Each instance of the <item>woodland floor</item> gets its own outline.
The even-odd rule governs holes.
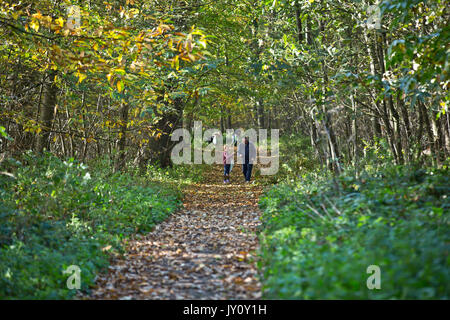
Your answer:
[[[257,299],[261,297],[261,290],[257,275],[254,255],[258,245],[256,231],[260,222],[260,214],[257,203],[262,190],[261,186],[251,184],[245,185],[240,166],[236,165],[233,169],[231,175],[232,180],[230,184],[223,184],[223,167],[216,165],[209,168],[202,183],[189,185],[184,191],[185,196],[182,209],[172,215],[169,219],[157,226],[151,233],[130,241],[125,256],[112,262],[107,273],[99,276],[89,299]]]

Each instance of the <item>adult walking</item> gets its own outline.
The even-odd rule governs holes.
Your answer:
[[[244,137],[243,141],[244,142],[239,145],[238,150],[238,155],[241,159],[242,167],[243,174],[245,178],[245,182],[248,183],[250,182],[253,165],[254,162],[256,158],[256,149],[253,143],[250,142],[248,137]]]

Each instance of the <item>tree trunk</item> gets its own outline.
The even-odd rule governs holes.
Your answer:
[[[126,145],[126,130],[128,121],[128,117],[129,105],[126,103],[122,103],[122,105],[120,111],[120,118],[121,132],[119,133],[118,152],[115,167],[115,171],[122,171],[125,169],[126,159],[126,155],[125,151]]]
[[[40,123],[42,129],[41,133],[37,135],[36,152],[41,154],[45,149],[49,150],[50,145],[49,140],[50,133],[54,116],[54,112],[57,100],[57,93],[58,89],[55,83],[56,72],[51,70],[47,84],[45,86],[44,100],[40,107],[39,113],[39,117]]]
[[[296,23],[298,39],[299,44],[302,44],[304,38],[302,30],[302,26],[301,15],[300,7],[297,1],[295,3],[295,11]]]
[[[353,113],[352,126],[353,148],[353,163],[355,167],[355,169],[357,169],[358,163],[358,149],[357,144],[358,138],[357,134],[358,134],[357,122],[357,118],[356,111],[357,111],[356,107],[356,103],[354,99],[354,92],[352,92],[351,97],[352,109]]]
[[[257,106],[258,124],[259,128],[265,128],[265,115],[263,103],[261,99],[259,101],[258,99]]]
[[[327,104],[323,103],[322,108],[324,118],[322,121],[328,143],[328,146],[330,151],[331,159],[330,163],[332,171],[337,174],[341,174],[340,155],[339,150],[336,139],[330,114],[326,109],[326,105]],[[323,79],[324,83],[323,90],[322,94],[325,101],[327,98],[328,77],[327,69],[324,63],[322,63]]]
[[[434,139],[432,129],[429,118],[428,116],[426,107],[423,102],[419,101],[419,107],[422,113],[423,120],[425,125],[425,130],[428,137],[429,142],[428,143],[432,157],[434,165],[436,165],[437,164],[436,159],[437,154],[436,149],[436,147],[434,143]]]
[[[390,113],[391,113],[394,119],[393,124],[393,130],[391,133],[392,144],[395,146],[396,154],[395,158],[396,158],[397,163],[403,164],[404,162],[402,150],[403,150],[401,140],[401,135],[400,118],[398,113],[394,106],[392,95],[388,95],[390,96],[384,98],[385,103],[389,106]],[[378,50],[377,49],[380,69],[381,71],[381,75],[384,75],[386,71],[385,67],[384,50],[384,46],[386,46],[386,35],[387,34],[383,33],[380,40],[376,42]],[[390,121],[388,114],[388,121]]]
[[[309,17],[307,17],[306,20],[306,36],[307,44],[310,45],[312,44],[312,29],[311,22]]]
[[[412,157],[410,153],[410,140],[412,136],[411,133],[411,128],[409,116],[407,108],[406,108],[404,100],[400,91],[399,91],[397,95],[397,104],[399,107],[401,111],[402,116],[405,129],[405,137],[404,141],[405,149],[405,153],[407,157],[407,158],[409,162],[412,158]]]
[[[221,106],[220,115],[220,128],[221,132],[224,132],[225,130],[225,122],[224,117],[225,117],[224,113],[223,106]]]
[[[163,117],[158,122],[155,128],[157,132],[156,136],[152,137],[149,145],[151,152],[151,161],[158,164],[162,167],[167,167],[172,165],[170,157],[172,148],[178,142],[174,141],[171,141],[171,135],[174,129],[179,125],[182,120],[183,102],[181,98],[176,98],[173,102],[174,110],[172,111],[162,113],[157,115]],[[162,97],[165,95],[163,93]]]

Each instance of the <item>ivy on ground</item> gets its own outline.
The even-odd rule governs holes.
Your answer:
[[[263,275],[264,297],[275,299],[448,299],[450,295],[450,260],[449,255],[450,231],[448,214],[450,207],[450,176],[447,169],[421,169],[393,166],[370,173],[365,173],[356,179],[350,172],[330,180],[310,174],[296,181],[273,186],[261,199],[260,204],[264,211],[259,266]],[[369,276],[366,269],[371,265],[378,265],[381,271],[381,289],[369,290],[366,284]]]
[[[81,270],[81,290],[86,291],[93,284],[96,274],[107,267],[110,255],[122,253],[124,240],[134,233],[147,232],[171,214],[181,204],[179,192],[161,184],[131,173],[111,173],[107,164],[100,161],[91,168],[72,159],[63,161],[53,156],[37,157],[31,154],[24,156],[24,163],[16,163],[17,169],[12,176],[0,176],[0,299],[65,299],[74,297],[76,290],[67,288],[66,282],[69,275],[62,272],[70,265],[78,265]]]

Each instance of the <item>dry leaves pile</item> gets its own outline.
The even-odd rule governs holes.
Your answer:
[[[206,174],[205,182],[190,186],[185,192],[184,208],[171,216],[168,220],[157,226],[153,232],[130,242],[125,258],[112,262],[108,274],[99,276],[90,299],[257,299],[262,297],[253,256],[258,244],[255,232],[259,222],[260,215],[257,203],[262,188],[255,185],[245,185],[239,167],[234,168],[232,175],[232,184],[222,185],[222,167],[214,166]]]

